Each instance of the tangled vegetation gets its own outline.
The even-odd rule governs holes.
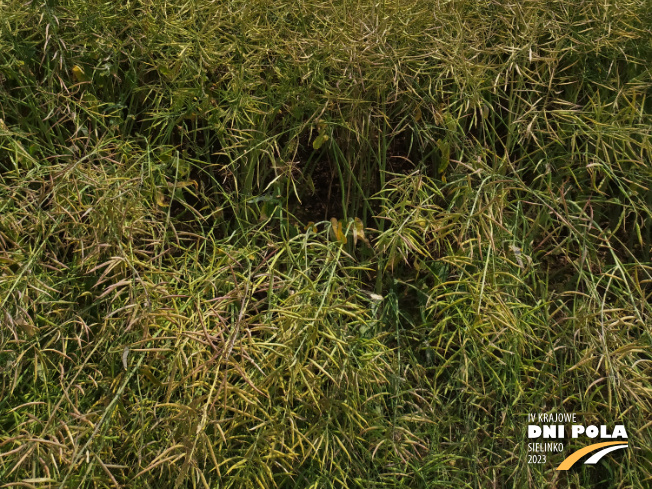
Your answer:
[[[649,0],[590,1],[564,0],[296,0],[128,0],[0,0],[0,487],[60,488],[355,488],[650,487],[652,479],[652,262],[652,5]],[[631,448],[604,463],[560,473],[552,461],[542,465],[527,464],[526,415],[535,412],[576,412],[593,424],[625,423]]]

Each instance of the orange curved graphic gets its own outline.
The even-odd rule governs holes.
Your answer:
[[[571,468],[577,461],[585,455],[601,448],[610,446],[615,445],[627,445],[627,442],[619,441],[612,442],[606,442],[594,444],[588,446],[576,451],[569,456],[558,466],[556,470],[567,470]]]

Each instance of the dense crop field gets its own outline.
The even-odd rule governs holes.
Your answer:
[[[639,488],[652,487],[652,3],[648,0],[122,0],[0,0],[0,487],[60,488]],[[556,463],[528,464],[527,413],[574,412],[589,424],[626,425],[630,447],[594,464],[557,472]]]

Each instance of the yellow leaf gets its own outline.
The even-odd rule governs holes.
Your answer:
[[[79,65],[75,65],[72,69],[73,79],[77,82],[89,81],[83,70]]]
[[[347,239],[343,232],[342,222],[337,220],[336,218],[331,218],[331,223],[334,236],[336,240],[344,244],[347,244]]]
[[[347,239],[344,233],[343,232],[343,226],[341,221],[338,221],[338,230],[337,228],[338,234],[338,240],[345,244],[347,243]]]
[[[369,245],[369,242],[365,235],[364,230],[364,225],[360,218],[355,217],[353,231],[354,245],[357,245],[357,240],[360,239],[368,245]]]
[[[317,227],[313,221],[311,221],[304,227],[305,231],[311,231],[315,233],[317,233],[318,230]]]
[[[198,190],[198,183],[194,180],[188,180],[190,181],[186,181],[176,182],[176,188],[180,188],[182,189],[191,186],[196,187],[194,188]],[[175,185],[169,182],[168,181],[168,186],[170,187],[174,187]]]
[[[157,189],[156,191],[155,189],[155,198],[156,204],[160,207],[166,207],[168,204],[165,199],[162,193]]]
[[[333,217],[333,218],[330,219],[332,232],[333,232],[333,235],[337,241],[337,233],[338,223],[337,219]]]

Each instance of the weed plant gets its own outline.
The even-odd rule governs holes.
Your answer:
[[[393,487],[426,488],[640,488],[652,486],[652,309],[652,140],[652,6],[648,0],[589,1],[565,0],[329,0],[187,0],[103,2],[95,0],[0,0],[0,487],[59,488],[352,488]],[[626,425],[630,446],[597,464],[556,472],[557,463],[527,464],[527,413],[574,412],[587,424]]]

